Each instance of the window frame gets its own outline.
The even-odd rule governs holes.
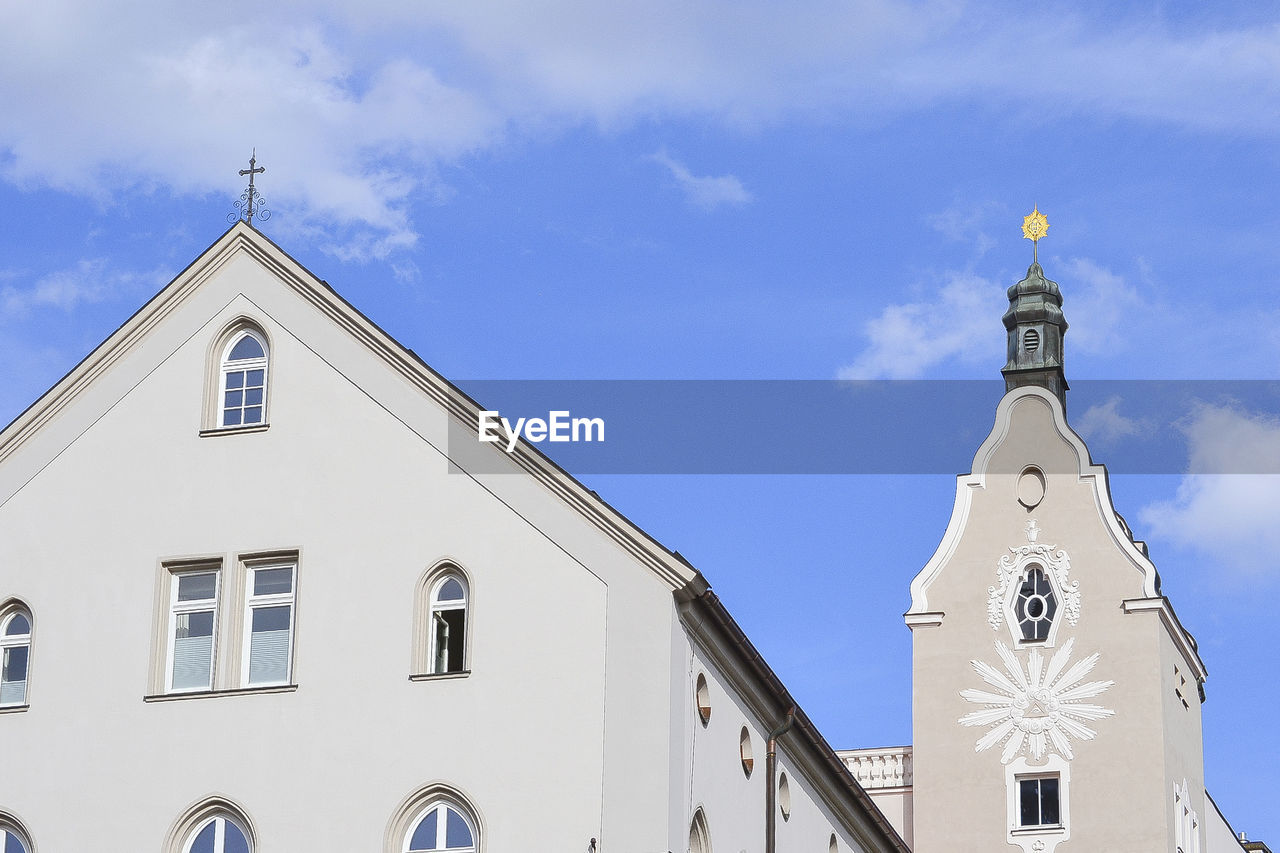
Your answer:
[[[209,823],[219,820],[235,825],[247,842],[249,853],[254,853],[258,845],[255,827],[244,809],[234,802],[222,796],[214,795],[197,802],[187,808],[170,827],[163,849],[167,853],[189,853],[196,839]]]
[[[0,668],[11,649],[26,648],[26,659],[21,701],[0,702],[0,711],[6,712],[26,710],[30,704],[34,626],[34,618],[30,607],[18,599],[11,599],[0,606]],[[5,633],[12,620],[21,615],[27,621],[27,631],[22,634],[9,636]]]
[[[1055,628],[1062,606],[1055,584],[1050,577],[1050,572],[1040,563],[1030,562],[1023,569],[1013,597],[1012,605],[1020,643],[1024,645],[1043,645],[1047,643]],[[1044,609],[1038,617],[1030,614],[1030,603],[1038,599]],[[1027,602],[1023,603],[1024,590],[1030,584],[1034,589],[1027,597]],[[1044,636],[1037,636],[1042,622]],[[1029,625],[1033,635],[1029,637],[1025,633]],[[1045,593],[1038,590],[1041,585],[1048,589]]]
[[[18,841],[27,853],[36,853],[34,844],[31,840],[31,834],[15,816],[7,812],[0,811],[0,851],[2,851],[7,841],[6,835],[11,835]]]
[[[1004,619],[1016,648],[1052,648],[1056,646],[1057,635],[1067,617],[1068,603],[1067,591],[1063,590],[1054,558],[1046,559],[1042,554],[1023,555],[1017,562],[1001,602]],[[1033,638],[1029,639],[1024,636],[1018,605],[1022,588],[1037,569],[1050,591],[1055,609],[1049,623],[1046,636],[1041,639]],[[1065,559],[1059,550],[1059,558]]]
[[[405,853],[409,848],[413,833],[421,821],[431,809],[443,805],[449,806],[463,816],[471,830],[474,853],[485,853],[487,829],[483,814],[462,790],[443,782],[433,782],[415,791],[404,798],[389,820],[384,834],[383,853]],[[454,848],[464,851],[468,848]]]
[[[475,585],[471,575],[457,562],[451,559],[439,560],[422,574],[419,580],[414,598],[413,630],[411,639],[410,680],[415,681],[464,678],[470,675],[474,662]],[[435,671],[436,633],[435,625],[436,613],[447,611],[463,610],[462,662],[458,670]],[[450,577],[456,579],[462,588],[464,605],[459,608],[449,603],[441,608],[436,600],[437,593]]]
[[[157,560],[150,663],[144,701],[149,702],[204,698],[230,694],[289,692],[297,690],[297,655],[300,594],[298,585],[302,576],[302,551],[295,547],[238,553],[190,555]],[[173,688],[173,676],[176,626],[175,611],[180,576],[217,572],[211,675],[209,687]],[[252,596],[253,569],[291,567],[291,605],[287,657],[287,680],[248,684],[252,645],[252,612],[263,605],[278,606],[273,596]],[[206,598],[180,609],[207,610],[211,599]]]
[[[711,853],[711,835],[703,806],[697,806],[690,820],[688,850],[692,853]]]
[[[458,853],[477,853],[478,849],[476,824],[465,809],[459,806],[451,800],[443,798],[436,798],[423,808],[410,820],[403,839],[401,853],[447,853],[447,851],[458,851]],[[471,837],[471,845],[464,847],[452,847],[438,846],[443,843],[447,844],[448,812],[456,813],[464,823]],[[418,828],[431,812],[436,812],[437,818],[435,846],[416,850],[410,846]]]
[[[218,674],[218,651],[220,644],[220,626],[221,600],[223,592],[223,578],[222,565],[204,564],[173,566],[169,568],[168,603],[165,633],[166,651],[163,674],[163,688],[165,694],[204,693],[216,689]],[[173,683],[175,655],[177,644],[177,620],[180,615],[207,611],[206,602],[212,602],[212,625],[208,683],[202,687],[175,687]],[[215,577],[213,597],[179,602],[180,578],[211,573]]]
[[[1063,827],[1062,803],[1063,799],[1063,787],[1060,773],[1042,773],[1020,774],[1015,776],[1015,813],[1017,821],[1016,829],[1020,831],[1033,831],[1037,832],[1059,830]],[[1033,824],[1022,822],[1023,802],[1023,786],[1031,781],[1036,783],[1037,800],[1036,808],[1041,821]],[[1040,783],[1052,780],[1055,791],[1054,797],[1058,820],[1051,823],[1043,822],[1043,813],[1042,804],[1044,799]]]
[[[270,424],[274,353],[272,342],[262,323],[247,316],[240,316],[226,325],[218,335],[211,340],[207,355],[201,437],[266,431]],[[263,369],[262,402],[262,420],[249,424],[224,425],[226,406],[226,377],[229,372],[259,368]],[[260,359],[230,361],[229,357],[232,350],[246,334],[253,337],[262,348],[264,356]]]
[[[1057,845],[1069,841],[1071,837],[1071,817],[1070,794],[1071,763],[1056,754],[1051,754],[1042,764],[1031,766],[1025,756],[1017,758],[1005,767],[1007,814],[1007,840],[1009,844],[1022,849],[1024,853],[1052,853]],[[1021,825],[1021,781],[1056,778],[1058,783],[1058,824]]]
[[[243,604],[239,638],[240,650],[239,687],[247,689],[290,685],[294,683],[293,660],[296,643],[298,560],[267,560],[243,560]],[[254,610],[281,606],[289,606],[289,621],[284,680],[275,681],[251,682],[252,644],[253,635],[252,624]],[[285,568],[290,569],[290,591],[286,593],[272,593],[256,595],[253,591],[257,572]]]
[[[226,853],[225,843],[226,828],[228,824],[235,828],[245,840],[249,853],[254,853],[254,845],[250,835],[244,826],[232,816],[225,812],[220,812],[212,816],[200,820],[186,835],[181,848],[181,853],[191,853],[191,849],[200,835],[211,823],[215,828],[214,853]]]

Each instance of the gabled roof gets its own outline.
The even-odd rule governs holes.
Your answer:
[[[0,467],[32,443],[63,413],[88,394],[100,378],[142,343],[149,333],[235,257],[246,254],[384,362],[391,369],[471,431],[477,431],[480,405],[389,334],[259,231],[238,221],[60,380],[0,432]],[[523,438],[511,454],[494,449],[546,488],[562,502],[608,536],[673,590],[686,622],[703,641],[715,636],[715,645],[740,664],[725,669],[741,692],[758,696],[772,709],[795,708],[796,725],[792,743],[809,768],[823,778],[822,786],[834,804],[864,832],[880,831],[899,853],[909,850],[851,775],[712,592],[703,575],[676,552],[670,551]],[[26,466],[32,476],[78,436],[68,432],[35,452],[39,458]],[[17,490],[0,491],[0,507]]]
[[[271,272],[277,279],[361,343],[427,397],[471,430],[476,431],[481,406],[389,334],[260,232],[240,220],[226,232],[42,396],[0,432],[0,466],[85,393],[113,365],[135,348],[157,324],[182,304],[206,281],[238,254],[247,254]],[[702,575],[523,439],[512,453],[503,455],[610,538],[672,588],[698,594],[709,587]],[[0,494],[0,506],[10,495]]]

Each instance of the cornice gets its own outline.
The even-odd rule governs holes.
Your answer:
[[[1167,597],[1159,596],[1155,597],[1123,600],[1122,607],[1125,613],[1157,612],[1170,637],[1196,675],[1197,682],[1202,684],[1208,676],[1207,669],[1200,657],[1193,640],[1181,624]]]

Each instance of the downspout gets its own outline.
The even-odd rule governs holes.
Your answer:
[[[777,738],[789,731],[795,720],[796,708],[794,704],[788,711],[783,722],[768,735],[766,760],[765,839],[765,853],[776,853],[776,799],[777,791],[776,768],[776,752]]]

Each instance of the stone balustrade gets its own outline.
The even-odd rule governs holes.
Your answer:
[[[908,787],[912,785],[912,747],[907,746],[869,749],[845,750],[837,751],[838,757],[843,760],[851,773],[863,788],[870,790],[888,788]]]

